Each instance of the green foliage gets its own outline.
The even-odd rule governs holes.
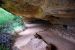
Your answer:
[[[10,50],[10,49],[6,47],[2,44],[0,46],[0,50]]]
[[[1,8],[0,9],[0,25],[5,23],[9,21],[14,19],[15,17],[15,16],[5,10]]]

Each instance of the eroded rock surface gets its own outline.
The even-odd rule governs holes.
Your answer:
[[[2,0],[1,4],[2,3],[5,3],[1,6],[4,8],[13,13],[17,15],[26,16],[30,15],[31,16],[36,16],[34,15],[39,16],[46,14],[45,15],[47,14],[52,15],[58,17],[75,17],[75,1],[73,0],[31,0],[33,1],[29,0],[20,0],[22,1],[18,0],[13,1],[15,0]],[[39,13],[40,13],[40,14],[39,15]],[[42,13],[43,13],[43,14],[42,15]],[[38,17],[37,16],[37,18],[38,18]]]
[[[22,1],[18,0],[13,1],[15,0],[1,0],[0,2],[2,3],[0,4],[1,6],[2,7],[8,11],[9,11],[14,14],[19,16],[23,16],[24,20],[26,21],[30,21],[35,19],[36,18],[49,21],[53,24],[61,24],[70,25],[72,25],[70,24],[75,25],[75,1],[73,0],[40,0],[40,3],[39,0],[31,0],[33,1],[29,0],[20,0]]]
[[[14,14],[19,16],[23,16],[24,20],[28,22],[35,21],[34,23],[36,23],[36,21],[39,21],[37,19],[48,21],[49,23],[48,25],[44,25],[49,27],[43,27],[44,24],[47,24],[45,23],[37,27],[35,26],[31,27],[25,31],[18,34],[21,35],[26,35],[33,34],[33,35],[37,33],[42,36],[45,41],[48,41],[46,42],[52,44],[58,48],[58,50],[75,50],[75,30],[74,32],[75,28],[75,0],[40,0],[40,3],[39,0],[31,0],[33,1],[29,0],[2,0],[1,3],[1,5],[0,6],[8,11],[9,11]],[[48,30],[41,31],[41,32],[39,31],[44,29],[45,28]],[[49,25],[51,26],[48,26]],[[29,31],[31,32],[28,32]]]
[[[33,41],[35,41],[40,39],[34,38],[34,35],[37,33],[39,35],[39,37],[41,40],[44,41],[48,46],[50,46],[49,48],[49,50],[52,49],[50,48],[51,46],[51,44],[54,45],[56,48],[55,50],[74,50],[75,49],[75,34],[74,34],[75,33],[74,30],[75,28],[74,27],[68,26],[67,28],[62,26],[62,25],[55,25],[55,26],[52,25],[52,26],[50,25],[50,26],[46,25],[44,26],[44,25],[37,25],[36,23],[35,27],[33,27],[32,26],[27,29],[27,30],[24,31],[24,32],[19,33],[19,35],[21,35],[21,37],[18,38],[15,43],[14,45],[17,47],[21,49],[26,49],[27,48],[29,49],[29,48],[34,48],[32,50],[36,49],[35,46],[38,45],[37,49],[39,49],[39,47],[43,47],[45,45],[41,46],[42,45],[42,43],[38,43],[38,41],[37,41],[37,43],[35,42],[33,43]],[[43,50],[46,49],[47,50],[46,48],[43,49],[43,48],[41,50]],[[20,46],[25,46],[21,48]],[[31,41],[30,39],[32,39]],[[28,41],[28,43],[26,43]],[[33,45],[35,43],[35,45]],[[25,44],[27,44],[26,46]],[[26,32],[29,31],[29,32]],[[29,47],[32,46],[32,47]],[[24,42],[24,41],[26,41]],[[21,42],[23,42],[21,43]],[[30,24],[29,24],[30,25]],[[34,25],[34,24],[33,25]],[[40,37],[41,36],[41,37]],[[29,37],[29,38],[28,37]],[[15,44],[16,44],[16,45]],[[20,44],[21,44],[21,45]],[[41,45],[40,44],[41,44]],[[19,46],[19,47],[18,46]]]

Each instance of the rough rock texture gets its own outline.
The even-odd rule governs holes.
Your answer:
[[[49,21],[53,24],[67,24],[65,25],[69,24],[70,26],[70,24],[74,25],[75,19],[74,20],[75,16],[75,1],[73,0],[40,0],[40,3],[39,0],[31,0],[33,1],[29,0],[20,0],[22,1],[18,0],[2,0],[0,1],[1,5],[0,3],[1,7],[2,7],[8,11],[9,11],[14,14],[19,16],[23,16],[24,20],[29,21],[36,19],[34,18],[39,18],[40,19]]]
[[[39,49],[39,47],[43,47],[45,45],[41,46],[43,44],[40,42],[39,44],[37,40],[37,43],[35,42],[33,43],[31,41],[33,41],[38,38],[34,38],[34,36],[37,33],[39,35],[39,38],[42,40],[49,46],[49,49],[46,49],[45,47],[44,49],[41,49],[41,50],[44,50],[45,48],[46,50],[50,50],[51,49],[51,50],[75,50],[75,34],[74,34],[75,32],[74,32],[74,29],[75,29],[74,27],[68,27],[68,28],[66,28],[61,25],[56,25],[56,26],[54,26],[53,25],[52,26],[50,25],[49,27],[48,25],[38,25],[38,24],[35,25],[35,24],[32,24],[33,25],[33,27],[32,26],[31,27],[29,26],[29,28],[22,32],[18,34],[21,35],[22,37],[20,37],[16,40],[15,44],[14,44],[17,48],[19,48],[19,49],[23,49],[27,47],[27,48],[34,48],[32,50],[36,49],[36,47],[35,47],[36,45],[38,45],[37,49]],[[24,46],[23,48],[19,46]],[[35,43],[35,46],[33,45]],[[29,24],[30,26],[31,24]],[[39,45],[41,43],[41,45]],[[26,46],[25,44],[27,44]],[[32,40],[29,40],[32,39]],[[32,46],[32,47],[29,46]],[[40,36],[42,36],[40,37]],[[28,37],[30,37],[28,38]],[[27,42],[28,42],[28,43]],[[37,43],[38,43],[38,44]],[[16,44],[16,45],[15,44]],[[53,45],[53,46],[52,45]],[[52,47],[51,47],[52,46]],[[55,47],[54,47],[55,46]]]
[[[56,17],[74,17],[75,16],[74,14],[75,14],[75,1],[74,0],[32,0],[32,1],[31,0],[22,0],[20,1],[20,0],[16,0],[14,1],[14,0],[2,0],[3,2],[2,3],[4,3],[4,5],[1,6],[4,8],[15,14],[22,15],[22,16],[26,16],[28,14],[28,15],[32,15],[33,14],[34,15],[38,14],[39,12],[42,13],[44,12],[45,14],[50,14],[56,16]],[[42,11],[42,12],[39,11]],[[41,10],[41,9],[43,9]],[[43,10],[43,11],[42,10]],[[44,14],[43,15],[44,15]]]
[[[22,36],[16,39],[16,41],[14,45],[13,50],[15,49],[16,46],[19,50],[46,50],[46,48],[47,44],[42,40],[37,38],[36,39],[34,35],[25,35],[27,36]]]
[[[42,24],[40,23],[40,19],[41,20],[49,22],[49,24],[47,25],[45,25],[49,27],[43,27],[43,25],[47,23],[43,22],[41,23],[44,23],[40,26],[36,27],[37,26],[33,27],[35,26],[29,28],[29,29],[23,32],[19,33],[19,35],[24,35],[33,34],[39,32],[37,33],[43,37],[46,42],[47,40],[47,43],[52,44],[58,48],[58,50],[75,50],[75,30],[74,32],[75,28],[75,0],[31,0],[33,1],[29,0],[1,0],[1,2],[0,0],[1,4],[0,6],[10,12],[14,14],[19,16],[23,16],[24,20],[27,21],[35,23],[38,21],[38,23]],[[43,29],[45,29],[43,28],[48,29],[40,32],[39,31]],[[48,25],[52,26],[50,28]],[[36,22],[33,22],[34,21]]]

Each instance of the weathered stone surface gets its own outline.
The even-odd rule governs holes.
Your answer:
[[[14,47],[17,47],[17,49],[22,50],[46,50],[46,48],[47,44],[42,40],[37,38],[36,39],[34,35],[27,35],[29,36],[25,35],[27,36],[22,36],[15,40],[17,41],[15,42]],[[14,50],[14,48],[12,49]]]
[[[75,25],[74,22],[75,24],[75,1],[73,0],[40,0],[40,3],[39,0],[31,0],[33,1],[29,0],[20,0],[22,1],[17,0],[13,1],[15,0],[2,0],[1,3],[2,4],[1,7],[2,7],[8,11],[12,12],[14,14],[19,16],[23,16],[24,20],[27,21],[31,21],[36,19],[34,18],[36,18],[49,21],[50,22],[53,24],[57,24],[70,25]]]
[[[75,1],[73,0],[40,0],[40,3],[39,0],[31,0],[33,1],[29,0],[24,0],[18,1],[20,0],[14,0],[16,1],[12,0],[11,1],[9,0],[4,0],[2,1],[6,4],[2,5],[2,7],[15,14],[18,15],[28,17],[26,16],[33,17],[31,16],[38,18],[38,16],[42,17],[44,16],[41,16],[45,14],[45,16],[47,14],[52,15],[58,17],[75,17]],[[44,13],[44,14],[43,14],[43,13]]]
[[[47,24],[46,26],[48,27],[42,27],[44,24],[40,26],[36,27],[36,25],[34,28],[32,27],[27,30],[23,32],[19,33],[19,35],[26,35],[33,34],[33,35],[37,33],[38,31],[38,35],[39,34],[49,43],[51,43],[55,45],[58,49],[59,50],[75,50],[75,30],[74,32],[75,28],[75,1],[73,0],[40,0],[40,2],[37,2],[37,0],[31,0],[33,1],[27,0],[3,0],[3,1],[5,4],[0,7],[2,7],[16,15],[21,16],[23,16],[24,19],[29,21],[33,21],[37,22],[34,20],[38,20],[36,18],[49,21],[52,25],[51,26],[50,28]],[[44,29],[45,28],[48,30],[40,31],[40,30]],[[36,29],[37,28],[39,29]]]
[[[23,34],[19,33],[19,35],[21,35],[22,37],[20,37],[16,41],[15,43],[16,45],[15,46],[24,46],[23,48],[20,48],[23,49],[23,48],[28,48],[29,49],[30,48],[29,46],[33,46],[33,49],[35,49],[35,46],[33,45],[36,42],[32,43],[32,41],[34,41],[35,39],[38,39],[33,37],[36,33],[39,34],[42,37],[41,40],[46,41],[46,44],[53,44],[57,48],[57,50],[74,50],[75,49],[75,31],[74,31],[75,30],[75,27],[71,27],[71,26],[69,26],[66,28],[66,27],[64,27],[62,25],[50,25],[50,26],[46,25],[44,26],[44,25],[39,25],[37,24],[33,28],[32,26],[23,32],[22,32]],[[24,43],[25,40],[26,42],[29,41],[29,39],[32,39],[32,41],[29,42],[28,44],[26,45],[26,47],[23,45],[27,43]],[[40,48],[41,46],[39,45],[40,43],[37,42],[36,44],[38,44]],[[39,30],[38,32],[37,30]],[[28,33],[27,31],[29,31]],[[44,49],[41,49],[44,50]],[[39,28],[37,29],[37,28]],[[28,37],[30,37],[28,38]],[[20,45],[20,44],[22,44]],[[29,24],[30,25],[30,24]],[[38,27],[37,27],[38,26]],[[35,29],[36,29],[36,30]],[[41,31],[40,30],[41,30]],[[42,43],[41,43],[42,44]],[[50,47],[49,47],[50,48]],[[38,48],[39,49],[39,48]],[[49,50],[50,50],[50,49]],[[56,50],[56,49],[55,49]]]
[[[46,7],[47,5],[45,12],[46,12],[53,15],[57,17],[75,17],[74,13],[75,15],[75,1],[73,0],[47,0],[48,1],[46,1],[47,3]]]
[[[27,2],[24,0],[18,1],[20,0],[14,0],[16,1],[10,0],[5,0],[2,2],[6,3],[2,5],[2,7],[16,15],[21,16],[23,16],[29,18],[33,18],[37,17],[37,18],[42,16],[43,14],[41,7],[32,5]]]

